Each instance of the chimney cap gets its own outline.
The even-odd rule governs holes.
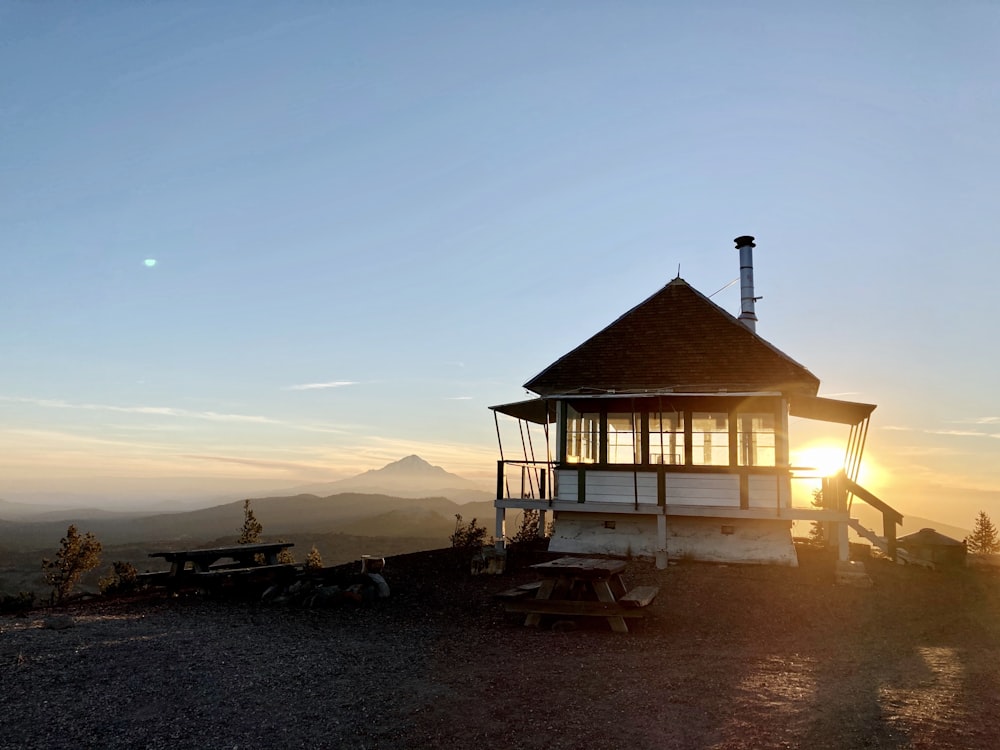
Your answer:
[[[737,249],[746,246],[755,247],[754,238],[753,236],[746,235],[738,237],[734,240]]]

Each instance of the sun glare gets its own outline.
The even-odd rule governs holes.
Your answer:
[[[844,446],[831,443],[817,443],[807,445],[802,448],[792,452],[792,464],[797,469],[822,476],[829,476],[844,468],[845,450]]]

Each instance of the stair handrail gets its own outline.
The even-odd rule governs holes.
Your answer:
[[[859,485],[842,472],[838,478],[845,490],[855,497],[865,502],[882,513],[883,519],[883,532],[887,546],[887,553],[891,559],[895,560],[897,555],[896,534],[896,526],[902,524],[903,515],[865,488]]]

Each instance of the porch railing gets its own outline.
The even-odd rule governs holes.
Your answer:
[[[550,504],[552,495],[549,485],[549,479],[551,475],[551,465],[544,461],[504,460],[497,460],[496,498],[501,499],[533,499],[543,501],[548,500]]]

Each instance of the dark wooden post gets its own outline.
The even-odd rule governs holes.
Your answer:
[[[504,460],[497,460],[497,470],[496,499],[504,499]]]
[[[883,531],[887,546],[887,553],[891,560],[895,561],[897,553],[896,524],[895,518],[890,516],[890,514],[883,512]]]

